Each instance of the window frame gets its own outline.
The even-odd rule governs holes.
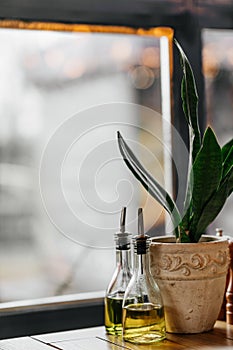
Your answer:
[[[192,65],[200,98],[199,103],[199,110],[201,131],[203,131],[206,123],[205,117],[204,88],[204,81],[202,73],[202,59],[201,55],[202,47],[201,32],[203,28],[222,29],[233,29],[233,0],[138,0],[132,4],[130,0],[98,0],[93,1],[89,0],[59,0],[55,1],[41,0],[21,0],[19,5],[18,0],[5,0],[0,3],[0,27],[9,26],[22,28],[24,23],[31,24],[37,22],[51,24],[59,23],[66,24],[87,24],[121,26],[137,28],[148,28],[160,26],[166,26],[174,28],[174,35],[183,47]],[[12,337],[102,325],[104,321],[104,295],[99,293],[86,293],[69,296],[47,298],[31,301],[4,303],[0,304],[0,338]],[[188,133],[186,124],[181,115],[183,115],[180,94],[181,71],[179,62],[178,53],[174,50],[173,65],[173,77],[172,86],[173,104],[172,109],[174,125],[184,140],[188,145]],[[178,148],[173,151],[179,153]]]

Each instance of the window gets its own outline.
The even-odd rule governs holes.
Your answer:
[[[155,168],[161,183],[164,177],[163,130],[161,95],[161,41],[160,37],[114,34],[66,33],[42,31],[22,31],[14,29],[1,29],[0,34],[0,44],[4,52],[0,62],[1,76],[0,87],[1,91],[0,120],[2,127],[0,133],[1,172],[0,195],[0,239],[1,243],[0,266],[0,294],[2,302],[55,296],[76,293],[104,291],[111,277],[115,261],[113,234],[118,230],[121,207],[127,205],[127,229],[134,233],[137,227],[137,206],[145,206],[145,226],[155,232],[164,232],[164,217],[162,208],[142,189],[139,197],[140,186],[124,165],[117,148],[116,131],[121,130],[125,137],[134,140],[133,147],[138,149],[139,137],[146,147],[138,150],[148,167]],[[169,80],[169,63],[164,70]],[[169,119],[165,129],[168,135]],[[167,94],[170,90],[168,81]],[[98,275],[93,266],[98,268]]]
[[[203,31],[203,48],[202,52],[203,56],[203,72],[205,79],[205,86],[207,121],[212,126],[219,138],[219,142],[222,146],[232,138],[233,130],[233,72],[233,30],[219,30],[207,29]],[[222,211],[211,226],[210,230],[214,231],[217,226],[223,228],[225,234],[233,236],[232,227],[232,211],[233,199],[231,195]]]

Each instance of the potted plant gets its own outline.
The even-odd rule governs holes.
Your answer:
[[[203,235],[209,224],[216,218],[233,189],[233,138],[221,148],[211,127],[207,127],[202,138],[199,128],[197,106],[198,108],[198,96],[192,68],[183,50],[178,42],[174,40],[179,52],[183,74],[181,86],[181,94],[184,114],[189,127],[189,161],[186,192],[184,203],[184,210],[181,214],[173,199],[159,183],[151,175],[143,166],[118,131],[118,143],[120,151],[127,166],[144,187],[165,209],[170,215],[174,228],[174,237],[167,236],[154,238],[151,245],[151,270],[161,289],[164,300],[166,318],[168,331],[178,333],[198,333],[212,329],[219,313],[225,290],[226,276],[228,268],[228,243],[226,239],[219,238]]]

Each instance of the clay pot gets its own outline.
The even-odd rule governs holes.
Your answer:
[[[211,330],[215,323],[219,314],[223,300],[229,263],[229,251],[227,238],[221,237],[204,236],[199,243],[175,243],[175,238],[172,236],[164,236],[162,237],[153,238],[150,248],[150,261],[151,273],[158,284],[162,293],[165,309],[166,327],[168,332],[175,333],[199,333]]]

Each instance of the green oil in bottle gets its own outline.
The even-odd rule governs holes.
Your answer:
[[[122,293],[117,293],[116,295],[112,296],[107,296],[105,299],[105,327],[108,334],[118,335],[122,333],[122,305],[124,294]]]
[[[141,344],[146,344],[155,342],[160,341],[166,337],[165,325],[164,310],[163,306],[159,305],[154,305],[150,303],[143,303],[141,304],[129,304],[123,308],[123,334],[124,340],[134,343]]]

